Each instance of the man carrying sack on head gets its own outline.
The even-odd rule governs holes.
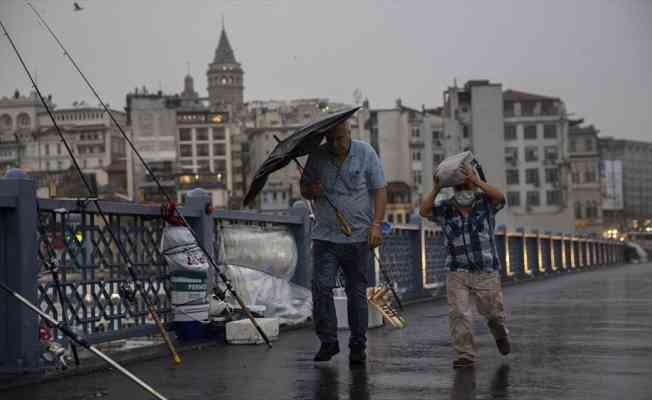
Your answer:
[[[368,325],[368,307],[367,298],[368,276],[371,249],[380,245],[382,241],[381,224],[384,218],[386,202],[385,180],[381,163],[374,149],[366,142],[351,139],[348,123],[344,122],[326,134],[326,143],[309,155],[301,181],[301,192],[304,198],[314,201],[315,226],[312,233],[313,245],[313,282],[312,286],[314,323],[321,345],[314,361],[327,361],[339,352],[337,333],[337,321],[333,297],[337,270],[341,266],[346,282],[345,289],[347,294],[348,320],[351,332],[349,343],[351,364],[363,364],[366,359],[366,333]],[[338,208],[331,207],[324,195]],[[348,224],[350,229],[343,228]]]
[[[457,356],[453,364],[453,368],[462,368],[474,365],[477,350],[472,331],[471,301],[475,301],[478,312],[487,319],[488,325],[501,354],[506,355],[510,353],[511,348],[509,332],[505,325],[503,298],[499,274],[500,268],[494,237],[495,215],[505,206],[505,197],[501,192],[478,177],[467,162],[473,155],[469,152],[448,158],[440,165],[434,177],[433,191],[423,200],[420,211],[421,216],[427,217],[441,227],[448,252],[445,263],[447,271],[447,296],[449,307],[449,331],[453,347]],[[452,198],[435,204],[435,199],[441,188],[447,186],[453,186],[454,194]]]

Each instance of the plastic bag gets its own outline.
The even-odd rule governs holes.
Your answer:
[[[475,158],[471,151],[467,151],[445,158],[439,165],[435,173],[439,180],[440,187],[448,187],[458,185],[464,183],[463,164],[468,163]]]

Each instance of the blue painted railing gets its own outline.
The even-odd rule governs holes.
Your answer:
[[[62,319],[60,303],[45,263],[49,248],[54,250],[65,293],[67,323],[93,343],[98,343],[155,333],[156,329],[148,317],[141,297],[130,303],[120,296],[119,287],[130,282],[124,263],[92,203],[74,200],[36,199],[34,181],[19,179],[0,179],[0,279],[54,317]],[[502,263],[503,280],[520,280],[624,262],[624,250],[621,242],[548,234],[501,230],[497,232],[496,242]],[[397,225],[386,236],[382,247],[376,250],[383,267],[405,301],[414,301],[443,293],[445,288],[444,262],[446,253],[440,229],[428,223],[420,225]],[[159,207],[113,202],[102,202],[102,209],[109,217],[111,227],[125,247],[149,298],[166,322],[171,318],[170,295],[167,268],[158,248],[163,226]],[[312,259],[310,235],[311,222],[305,209],[299,208],[273,213],[230,211],[209,212],[210,198],[200,193],[195,197],[189,196],[180,210],[192,226],[205,248],[215,252],[220,227],[226,224],[242,224],[266,227],[286,227],[295,237],[299,253],[299,261],[293,282],[309,288],[312,275]],[[38,320],[32,312],[4,295],[0,295],[0,369],[30,368],[39,366]],[[375,260],[370,267],[372,285],[381,284],[380,265]]]

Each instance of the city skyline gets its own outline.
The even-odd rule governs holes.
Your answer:
[[[652,118],[648,112],[652,94],[648,70],[652,69],[652,52],[648,44],[652,29],[644,23],[652,13],[652,4],[634,0],[626,3],[592,2],[593,8],[582,7],[579,2],[567,4],[560,14],[558,4],[499,2],[489,9],[484,3],[445,4],[420,4],[402,7],[391,1],[357,3],[353,4],[282,1],[267,1],[260,3],[196,1],[186,8],[164,3],[152,10],[150,2],[86,2],[84,11],[74,13],[70,5],[45,1],[34,2],[105,98],[115,108],[123,109],[126,93],[145,84],[152,91],[181,92],[188,61],[197,92],[206,97],[206,70],[218,41],[224,13],[226,28],[237,58],[245,71],[245,101],[260,99],[282,99],[306,97],[327,97],[340,102],[353,102],[353,91],[359,88],[375,109],[392,106],[397,97],[410,106],[441,106],[442,91],[456,79],[460,83],[468,79],[488,79],[503,83],[503,87],[562,98],[575,119],[579,116],[599,128],[603,136],[649,141]],[[73,69],[22,2],[12,1],[0,5],[0,13],[45,93],[51,93],[59,107],[67,107],[77,100],[96,103]],[[7,62],[0,66],[0,96],[10,96],[16,88],[25,93],[30,86],[6,40],[0,54]]]

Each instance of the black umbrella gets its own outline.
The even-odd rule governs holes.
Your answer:
[[[243,202],[245,206],[250,205],[266,183],[269,175],[274,172],[286,166],[296,158],[310,153],[317,149],[322,141],[325,134],[339,124],[343,122],[353,115],[360,107],[354,107],[325,116],[302,127],[285,139],[279,142],[267,159],[259,168],[256,172]]]

